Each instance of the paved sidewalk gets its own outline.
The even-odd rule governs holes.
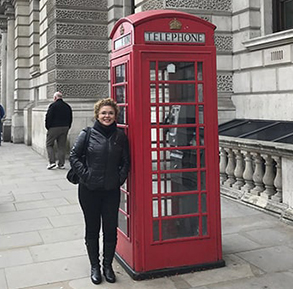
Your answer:
[[[90,289],[94,288],[145,289],[248,289],[293,289],[293,226],[282,223],[278,218],[248,207],[226,198],[222,198],[223,255],[226,262],[226,267],[205,271],[143,281],[133,281],[115,260],[114,266],[117,276],[117,283],[111,284],[104,282],[97,286],[91,283],[89,277],[89,265],[84,246],[83,237],[84,228],[82,215],[77,200],[76,186],[70,184],[65,178],[66,170],[46,170],[47,160],[23,144],[2,143],[0,150],[0,289]]]

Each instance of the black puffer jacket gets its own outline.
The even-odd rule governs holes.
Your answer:
[[[86,152],[86,164],[84,165],[81,160],[86,133],[84,130],[80,133],[72,149],[71,150],[69,160],[72,167],[80,178],[80,182],[86,185],[91,190],[97,189],[110,190],[119,188],[119,186],[123,184],[127,177],[130,165],[130,161],[128,140],[122,129],[117,128],[108,138],[103,134],[97,130],[96,130],[94,125],[91,131]]]

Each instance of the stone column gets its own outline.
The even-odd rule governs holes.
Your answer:
[[[1,102],[5,109],[6,111],[6,105],[7,101],[6,97],[7,93],[6,91],[7,65],[7,20],[5,16],[0,16],[0,26],[2,39],[1,44]]]
[[[281,157],[273,156],[273,158],[276,163],[276,176],[274,181],[274,185],[276,189],[277,193],[276,194],[272,196],[272,200],[273,200],[277,202],[281,203],[283,199],[282,192],[282,161]]]
[[[3,140],[6,142],[12,141],[11,130],[12,122],[12,118],[14,110],[14,52],[15,47],[14,42],[14,24],[15,26],[14,10],[12,6],[7,2],[5,9],[5,14],[7,17],[7,68],[6,73],[8,77],[6,79],[6,119],[3,126]]]
[[[244,181],[243,177],[244,169],[244,161],[243,156],[240,149],[239,151],[238,149],[236,150],[234,150],[234,151],[236,158],[236,165],[234,173],[236,178],[236,182],[232,185],[232,187],[238,190],[245,184]]]
[[[226,169],[226,174],[228,175],[228,179],[225,181],[224,186],[228,187],[232,187],[232,186],[236,181],[235,174],[234,176],[235,166],[235,158],[233,150],[230,147],[228,150],[228,163]]]
[[[250,193],[251,189],[253,189],[254,188],[253,177],[252,157],[250,152],[248,151],[247,150],[245,157],[245,169],[243,175],[244,181],[245,179],[245,185],[240,190],[246,193]]]
[[[14,63],[15,78],[14,89],[14,111],[12,119],[12,135],[14,143],[23,143],[24,139],[24,108],[28,105],[30,96],[30,90],[28,86],[30,79],[30,70],[29,55],[28,51],[30,51],[29,41],[29,37],[31,32],[29,28],[29,1],[18,0],[14,0],[14,4],[15,18],[17,20],[15,23],[15,53],[16,57]]]
[[[265,160],[265,173],[263,177],[263,181],[265,188],[265,189],[261,194],[261,196],[263,196],[267,198],[271,198],[276,192],[274,185],[275,174],[274,171],[274,164],[271,155],[262,155],[262,156]]]
[[[259,196],[262,191],[264,191],[263,178],[264,174],[263,169],[263,161],[259,153],[256,153],[254,159],[255,157],[255,168],[253,176],[253,179],[255,186],[250,192],[252,194]]]
[[[227,153],[223,147],[221,147],[220,150],[220,183],[222,186],[227,179],[226,169],[227,165]]]

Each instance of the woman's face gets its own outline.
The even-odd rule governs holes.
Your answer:
[[[108,126],[112,124],[115,120],[115,111],[113,107],[111,106],[102,106],[99,111],[98,115],[98,119],[100,123],[106,126]]]

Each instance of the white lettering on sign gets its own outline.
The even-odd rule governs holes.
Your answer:
[[[182,43],[205,43],[205,34],[203,33],[190,33],[170,32],[144,32],[144,36],[145,42],[161,42]]]
[[[128,34],[124,36],[119,39],[117,39],[114,43],[114,49],[116,50],[131,43],[131,39],[130,34]]]

